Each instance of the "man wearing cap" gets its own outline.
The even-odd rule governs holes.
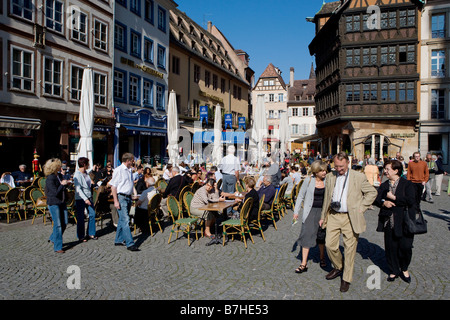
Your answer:
[[[240,163],[238,158],[234,155],[235,151],[235,147],[231,144],[227,149],[227,156],[223,157],[219,168],[221,169],[223,177],[222,186],[222,191],[228,193],[235,193],[235,187],[236,183],[239,179]]]

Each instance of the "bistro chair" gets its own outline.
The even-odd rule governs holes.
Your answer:
[[[190,208],[191,202],[195,194],[190,191],[188,191],[184,193],[183,198],[183,203],[186,210],[187,215],[184,215],[184,217],[194,218],[198,218],[191,215]],[[201,237],[203,237],[203,235],[204,219],[202,218],[201,217],[197,224],[198,227],[200,227]]]
[[[289,208],[293,209],[295,205],[295,201],[297,194],[296,195],[297,189],[297,185],[293,185],[295,186],[292,189],[291,194],[287,197],[285,199],[286,205],[290,207]]]
[[[195,193],[200,187],[199,181],[198,183],[197,181],[193,183],[191,187],[192,194],[193,192],[195,195]]]
[[[42,192],[40,188],[35,188],[31,190],[30,195],[31,199],[33,203],[34,216],[33,217],[32,224],[34,224],[34,221],[36,217],[40,214],[44,215],[43,216],[43,221],[45,226],[46,220],[46,214],[47,208],[46,199],[44,194],[43,191]],[[39,201],[41,200],[45,200],[46,201]]]
[[[4,203],[0,203],[0,210],[6,213],[7,219],[7,223],[9,224],[10,219],[10,215],[11,215],[16,212],[20,220],[22,220],[20,214],[19,210],[20,206],[20,188],[12,188],[6,192],[5,197],[5,201]]]
[[[249,218],[249,222],[248,224],[250,229],[259,230],[261,234],[263,240],[265,241],[264,233],[263,232],[261,222],[261,215],[262,205],[264,204],[265,194],[263,194],[259,201],[259,206],[258,213],[257,217],[256,217],[251,220]]]
[[[219,179],[217,183],[217,188],[220,189],[222,185],[222,179]]]
[[[65,191],[66,199],[66,205],[69,216],[73,218],[75,222],[76,225],[77,221],[76,216],[75,197],[75,191],[73,190],[67,190]]]
[[[279,218],[284,217],[284,216],[286,209],[286,205],[284,195],[285,197],[285,192],[287,188],[287,183],[284,183],[280,188],[276,201],[275,206],[276,204],[276,210],[274,210],[278,213],[279,217]]]
[[[33,210],[33,203],[31,197],[31,191],[35,188],[33,185],[29,185],[22,193],[22,198],[21,203],[23,207],[25,220],[27,220],[28,209],[29,210]]]
[[[244,203],[241,209],[240,214],[240,219],[229,219],[223,222],[222,221],[223,231],[223,247],[225,244],[225,239],[228,235],[232,235],[232,239],[234,242],[234,235],[241,235],[243,241],[247,250],[247,244],[245,235],[248,234],[253,244],[254,243],[248,224],[248,220],[250,211],[253,203],[253,198],[248,198]]]
[[[44,177],[43,176],[40,180],[39,178],[38,185],[42,192],[46,192],[45,191],[46,178]]]
[[[185,193],[189,191],[193,193],[195,193],[191,191],[191,187],[190,185],[186,185],[186,186],[182,188],[179,195],[179,199],[177,199],[181,204],[182,212],[185,213],[186,213],[186,208],[183,199]]]
[[[183,218],[181,208],[179,203],[177,199],[173,196],[168,196],[167,201],[168,210],[172,218],[173,224],[168,241],[169,244],[173,233],[176,233],[176,241],[178,238],[178,233],[181,232],[187,235],[188,242],[189,247],[191,243],[190,240],[190,235],[193,229],[195,234],[197,241],[198,239],[197,233],[195,231],[198,219],[193,217]]]
[[[240,193],[245,192],[245,191],[240,182],[241,181],[237,181],[235,185],[235,190]]]
[[[163,231],[161,227],[161,223],[158,217],[159,212],[160,208],[160,204],[162,199],[162,195],[159,193],[157,193],[149,200],[148,207],[149,224],[152,237],[153,235],[153,230],[152,225],[154,224],[158,225],[159,228],[162,233]]]
[[[166,188],[168,184],[167,183],[164,179],[160,178],[161,179],[158,179],[156,183],[155,188],[161,191],[164,191]]]
[[[6,194],[11,188],[9,184],[4,183],[0,183],[0,199],[3,203],[4,202],[3,200]]]
[[[279,192],[279,190],[277,190],[274,198],[271,205],[271,208],[267,210],[261,210],[261,218],[264,218],[273,222],[275,230],[277,230],[277,228],[275,220],[274,212],[276,209],[276,202]]]

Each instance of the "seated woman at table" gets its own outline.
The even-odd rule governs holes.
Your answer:
[[[198,209],[208,205],[209,202],[215,202],[224,201],[225,197],[219,195],[219,193],[216,187],[216,183],[214,179],[208,179],[205,184],[196,191],[190,205],[190,211],[192,215],[200,218],[204,216],[204,211]],[[205,223],[205,236],[212,238],[210,228],[215,222],[215,216],[210,212],[206,212]]]
[[[256,183],[254,179],[255,178],[250,177],[246,179],[246,190],[247,194],[246,194],[244,199],[239,199],[241,198],[236,199],[236,201],[240,202],[238,207],[237,210],[239,213],[241,210],[243,205],[247,199],[251,198],[253,199],[253,203],[249,214],[249,220],[252,220],[257,218],[259,209],[259,200],[260,200],[259,196],[257,192],[254,188]]]

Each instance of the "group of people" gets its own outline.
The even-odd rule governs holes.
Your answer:
[[[302,257],[300,266],[295,270],[296,274],[308,271],[307,263],[309,250],[319,244],[320,266],[326,267],[325,248],[333,268],[326,276],[327,281],[342,276],[340,288],[340,292],[347,292],[352,281],[355,257],[359,235],[367,229],[363,213],[374,205],[380,208],[378,218],[378,224],[376,230],[384,233],[385,253],[390,273],[386,281],[393,281],[399,277],[409,283],[411,279],[408,270],[411,261],[414,235],[408,232],[405,226],[405,214],[409,214],[410,219],[415,219],[415,214],[420,208],[420,203],[424,187],[429,180],[431,166],[425,161],[420,161],[420,152],[415,152],[412,161],[408,163],[406,176],[404,176],[404,165],[400,160],[394,159],[386,160],[383,164],[383,174],[387,179],[383,182],[374,186],[374,180],[368,178],[368,170],[364,171],[351,169],[350,159],[346,153],[340,152],[333,157],[334,170],[328,172],[326,164],[320,160],[314,161],[311,165],[311,175],[305,178],[297,197],[294,212],[294,219],[298,219],[302,210],[302,228],[297,242],[302,248]],[[344,260],[339,247],[340,234],[344,237]],[[370,160],[366,166],[374,164]]]
[[[351,161],[346,153],[341,152],[332,157],[333,171],[330,165],[320,159],[309,163],[309,175],[303,175],[297,166],[282,168],[269,157],[265,162],[258,181],[251,177],[247,178],[245,198],[237,199],[234,208],[227,212],[229,216],[238,213],[247,199],[252,197],[253,205],[250,211],[250,218],[257,217],[259,206],[259,199],[264,195],[263,211],[270,209],[280,185],[287,184],[287,195],[303,180],[294,206],[294,220],[301,217],[302,227],[297,243],[301,246],[302,260],[295,273],[305,273],[308,269],[309,250],[319,244],[320,267],[326,267],[325,251],[334,268],[325,277],[328,281],[342,276],[340,290],[346,293],[352,281],[356,251],[359,235],[366,230],[364,212],[374,205],[380,208],[378,220],[377,231],[384,233],[386,258],[390,273],[387,280],[393,281],[400,276],[406,283],[411,281],[408,269],[411,260],[414,235],[408,233],[404,227],[404,214],[406,207],[411,216],[419,209],[426,185],[430,182],[430,175],[434,173],[434,179],[439,180],[437,176],[447,174],[439,163],[427,155],[426,161],[420,160],[420,153],[416,152],[407,166],[396,158],[384,161],[382,175],[388,179],[376,185],[377,179],[369,178],[367,172],[351,169]],[[211,229],[215,222],[215,215],[199,210],[210,202],[224,201],[227,197],[235,194],[235,187],[242,169],[233,146],[229,146],[227,154],[218,167],[212,166],[205,178],[201,179],[202,169],[181,165],[168,166],[162,178],[168,183],[164,190],[156,190],[155,181],[150,168],[135,168],[135,157],[130,153],[123,154],[121,165],[113,170],[112,166],[102,173],[90,168],[89,159],[82,157],[77,160],[78,166],[71,179],[64,177],[63,163],[58,159],[49,159],[43,168],[46,179],[45,193],[49,211],[53,221],[53,231],[49,239],[53,244],[55,253],[64,253],[62,239],[68,220],[65,188],[74,183],[77,224],[77,236],[80,242],[98,239],[96,235],[95,214],[92,189],[97,182],[108,178],[114,205],[117,210],[118,218],[114,246],[126,246],[129,251],[140,251],[133,239],[129,225],[133,194],[139,194],[136,206],[135,220],[142,232],[147,232],[148,223],[147,208],[150,199],[159,191],[162,196],[161,207],[164,218],[168,218],[167,197],[171,195],[178,199],[183,187],[198,181],[199,185],[191,202],[190,213],[194,216],[205,219],[205,237],[214,238]],[[341,234],[344,242],[344,259],[339,248]],[[365,167],[375,165],[370,159]],[[85,229],[85,216],[88,222]],[[441,193],[438,187],[436,195]]]

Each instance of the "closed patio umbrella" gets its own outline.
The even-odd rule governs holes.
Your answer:
[[[214,145],[212,157],[213,158],[213,162],[216,166],[220,164],[222,159],[223,152],[222,143],[222,117],[221,108],[219,104],[217,104],[215,112],[214,129]]]
[[[82,83],[80,104],[79,119],[79,124],[80,138],[77,149],[77,154],[78,158],[85,157],[89,159],[90,166],[94,165],[93,164],[93,144],[92,139],[94,123],[94,101],[93,78],[93,74],[92,67],[89,66],[84,69]]]
[[[264,99],[264,95],[258,95],[257,98],[256,106],[254,109],[253,125],[252,132],[252,137],[253,143],[257,146],[253,154],[253,159],[259,164],[257,165],[261,167],[264,156],[264,144],[263,140],[267,135],[267,122],[265,110]]]
[[[279,137],[280,143],[280,159],[281,165],[284,161],[285,155],[285,153],[287,150],[287,142],[288,144],[290,138],[289,125],[287,112],[282,112],[280,119]]]
[[[178,133],[179,130],[178,115],[176,99],[176,94],[174,90],[172,90],[169,95],[168,109],[167,118],[167,125],[168,145],[169,163],[176,165],[178,160],[179,155],[178,150],[178,138],[179,140]]]

